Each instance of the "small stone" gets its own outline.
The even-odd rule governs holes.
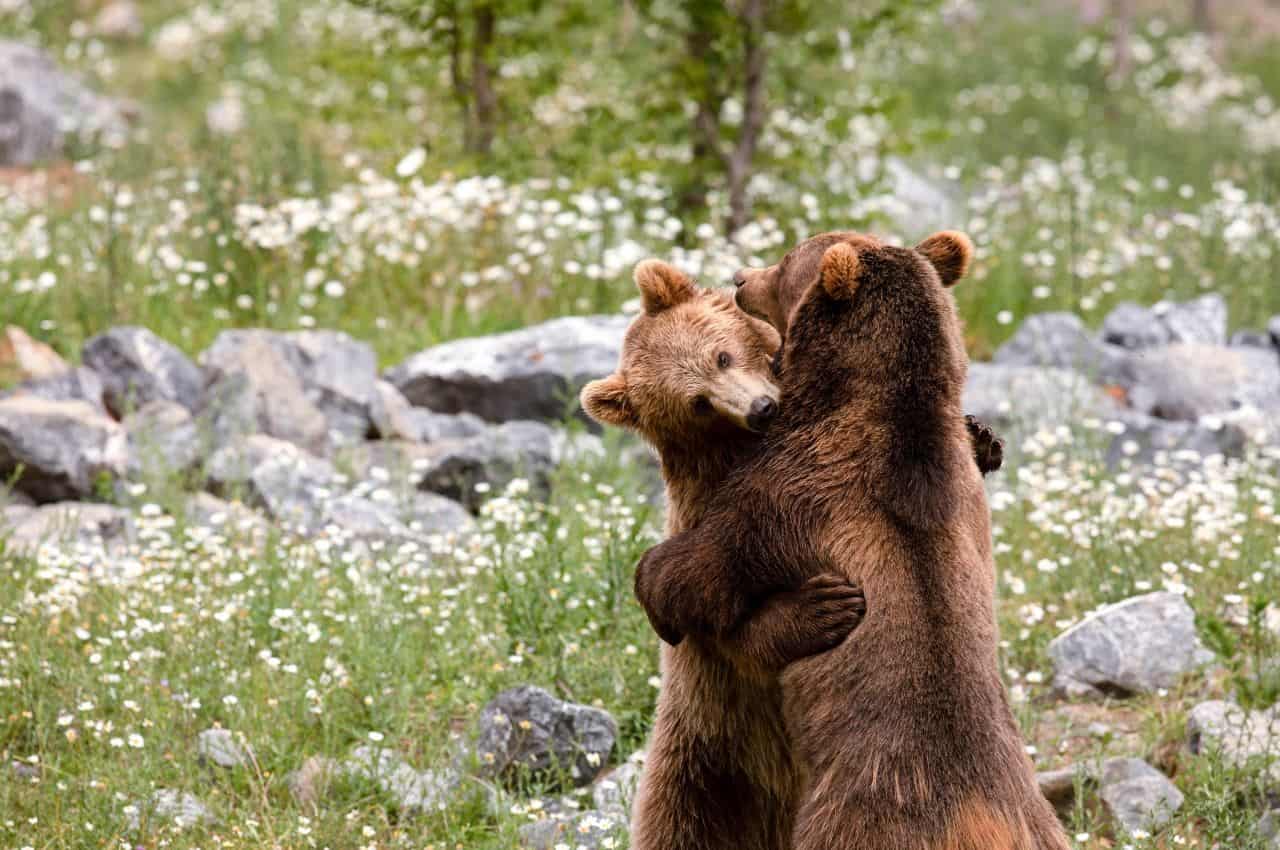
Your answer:
[[[61,356],[49,346],[32,338],[20,327],[9,325],[0,334],[0,384],[52,377],[67,371],[71,368]]]
[[[1059,811],[1067,810],[1074,803],[1078,784],[1092,780],[1091,771],[1081,764],[1055,770],[1038,772],[1036,776],[1039,788],[1043,796]]]
[[[1187,729],[1189,750],[1195,754],[1215,752],[1230,766],[1241,768],[1254,761],[1266,767],[1272,782],[1280,784],[1280,705],[1253,711],[1248,711],[1233,703],[1217,700],[1197,704],[1188,715]]]
[[[1091,615],[1052,641],[1047,649],[1055,668],[1055,687],[1061,692],[1084,695],[1148,693],[1173,686],[1183,676],[1211,663],[1215,656],[1202,645],[1196,630],[1194,612],[1182,596],[1169,592],[1156,592],[1128,599]]]
[[[616,768],[597,780],[592,790],[592,797],[595,807],[602,812],[619,815],[624,820],[629,819],[632,806],[643,768],[644,753],[637,753]]]
[[[571,847],[575,850],[603,850],[607,847],[620,846],[626,835],[628,825],[624,817],[611,812],[587,811],[575,814],[561,813],[522,826],[519,830],[520,847],[530,850],[554,850],[560,846]],[[605,844],[611,838],[614,843]]]
[[[236,739],[231,730],[220,728],[211,728],[200,733],[197,738],[197,748],[199,757],[202,763],[211,763],[220,767],[232,768],[250,764],[250,754]]]
[[[0,393],[0,398],[24,396],[46,399],[52,401],[82,401],[91,405],[96,410],[104,415],[108,414],[104,399],[104,386],[100,377],[93,370],[80,366],[48,377],[33,379],[22,383],[10,390]]]
[[[1128,758],[1112,758],[1103,763],[1100,781],[1099,795],[1110,815],[1123,830],[1130,833],[1140,831],[1155,832],[1168,824],[1184,802],[1183,793],[1159,771],[1140,759]]]
[[[314,756],[307,759],[300,768],[287,776],[286,781],[291,794],[296,802],[301,806],[315,811],[327,795],[334,779],[339,773],[341,766],[336,760],[319,756]]]
[[[460,775],[451,769],[416,771],[391,750],[362,746],[355,749],[343,767],[347,772],[376,782],[383,791],[393,797],[401,813],[411,816],[444,809],[459,799],[462,792]]]
[[[1104,342],[1134,350],[1164,345],[1171,341],[1170,332],[1153,309],[1129,302],[1122,302],[1115,307],[1103,321],[1102,335]]]
[[[131,830],[136,831],[142,827],[144,810],[148,825],[153,826],[172,824],[184,830],[203,823],[212,823],[216,820],[212,812],[200,799],[189,793],[168,789],[160,789],[141,807],[142,811],[136,808],[128,814],[128,822]]]
[[[105,388],[104,396],[107,407],[118,420],[150,402],[158,400],[173,402],[191,411],[195,408],[203,390],[203,377],[194,363],[175,347],[145,328],[133,326],[115,327],[86,341],[82,351],[82,362],[100,374]]]
[[[86,403],[77,401],[53,401],[27,396],[14,396],[0,401],[0,481],[20,473],[15,486],[39,502],[93,497],[104,480],[108,483],[124,474],[128,456],[126,434],[121,426]]]
[[[564,780],[571,788],[590,784],[606,765],[617,737],[617,724],[606,711],[559,700],[541,688],[524,685],[500,693],[481,711],[479,736],[475,746],[476,763],[482,777],[512,780],[526,773],[551,781]]]
[[[11,525],[7,544],[11,551],[33,553],[44,544],[56,545],[61,548],[71,544],[79,544],[113,551],[134,541],[136,536],[134,523],[129,511],[111,505],[75,502],[62,502],[25,510],[16,516]]]

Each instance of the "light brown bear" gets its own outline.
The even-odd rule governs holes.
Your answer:
[[[633,812],[631,846],[637,850],[782,850],[789,846],[802,778],[783,729],[777,671],[791,658],[808,656],[833,646],[856,625],[864,609],[859,591],[842,580],[819,578],[796,592],[773,596],[764,610],[727,642],[694,639],[662,647],[663,686],[647,760]],[[675,535],[698,522],[716,487],[760,448],[759,434],[778,412],[778,390],[772,366],[780,340],[776,330],[735,308],[731,291],[698,288],[683,272],[652,259],[638,265],[635,275],[644,310],[628,329],[617,373],[588,385],[582,393],[583,408],[596,420],[637,432],[658,451],[667,488],[667,534]],[[1002,445],[988,429],[968,423],[983,472],[1000,468]],[[773,640],[780,628],[787,640]]]
[[[739,275],[738,305],[771,320],[784,335],[782,409],[754,453],[717,488],[697,525],[649,550],[636,571],[637,594],[663,640],[731,640],[775,594],[792,592],[817,574],[834,572],[866,590],[866,618],[838,648],[792,663],[782,674],[786,728],[804,779],[793,839],[799,850],[1066,850],[1067,839],[1037,784],[998,672],[989,509],[960,412],[967,362],[954,301],[946,290],[966,272],[972,248],[962,234],[940,233],[913,249],[892,247],[861,234],[827,233],[804,242],[772,268]]]

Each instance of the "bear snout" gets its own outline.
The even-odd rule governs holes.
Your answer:
[[[747,418],[747,423],[750,429],[758,431],[762,430],[774,419],[778,411],[778,403],[772,397],[762,396],[753,400],[750,406]]]

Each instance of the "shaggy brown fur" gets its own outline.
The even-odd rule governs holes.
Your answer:
[[[740,276],[739,303],[785,328],[782,410],[758,450],[716,490],[698,525],[649,551],[636,571],[637,594],[663,640],[677,644],[687,635],[730,642],[771,595],[798,587],[815,574],[834,572],[865,588],[869,612],[840,647],[791,664],[782,674],[786,726],[805,781],[793,839],[797,850],[1062,850],[1068,843],[1038,787],[998,674],[989,512],[959,409],[967,364],[953,301],[944,288],[964,273],[971,247],[960,234],[940,234],[911,249],[890,247],[858,234],[836,233],[806,241],[774,267]]]
[[[782,850],[789,847],[799,801],[800,775],[784,731],[777,671],[788,657],[810,656],[841,641],[861,616],[861,594],[844,581],[819,578],[797,592],[776,595],[726,644],[696,639],[662,647],[663,688],[633,817],[631,846],[637,850]],[[582,393],[583,408],[599,421],[636,431],[658,450],[667,487],[667,534],[676,534],[694,525],[725,477],[759,449],[759,437],[748,424],[752,403],[764,398],[776,403],[779,393],[770,364],[780,340],[775,329],[736,310],[729,291],[699,289],[681,272],[659,261],[645,261],[635,270],[645,312],[629,328],[617,373],[587,386]],[[967,422],[983,472],[999,469],[1002,445],[987,428]],[[782,642],[765,638],[782,631]]]

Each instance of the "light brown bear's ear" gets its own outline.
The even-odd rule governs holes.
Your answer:
[[[823,255],[820,268],[820,282],[827,293],[834,298],[852,299],[858,287],[861,264],[856,249],[847,242],[839,242],[828,248]]]
[[[966,274],[974,252],[972,243],[968,236],[958,231],[942,231],[931,236],[916,246],[915,250],[921,254],[933,265],[939,276],[944,287],[950,287]]]
[[[644,311],[648,314],[653,315],[692,298],[696,295],[696,289],[692,280],[678,269],[660,260],[648,259],[639,263],[634,269],[634,279],[641,293]]]
[[[633,427],[636,422],[635,415],[628,396],[626,381],[621,373],[615,373],[607,377],[590,382],[584,386],[580,394],[580,402],[587,414],[600,423],[623,427]]]

